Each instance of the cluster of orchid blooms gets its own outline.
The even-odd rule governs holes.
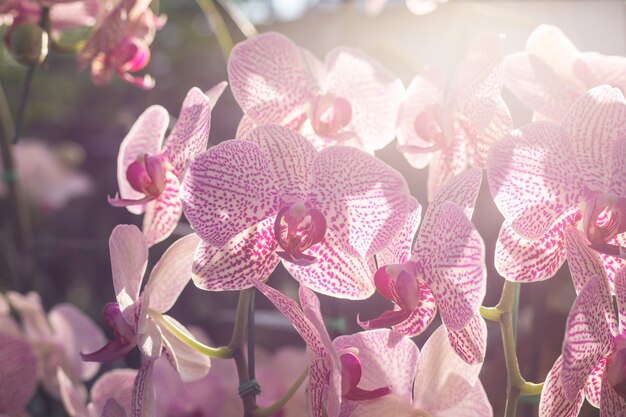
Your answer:
[[[118,160],[119,195],[109,198],[110,204],[143,215],[143,227],[118,225],[109,240],[115,301],[104,306],[104,317],[115,335],[108,343],[95,325],[72,305],[57,306],[46,316],[36,295],[9,294],[0,303],[0,357],[12,359],[0,368],[0,414],[19,414],[40,379],[49,392],[61,398],[70,416],[227,415],[216,404],[225,400],[208,380],[219,369],[228,352],[207,347],[205,338],[166,314],[189,281],[206,291],[242,291],[253,287],[266,296],[289,321],[307,345],[306,414],[313,416],[452,416],[489,417],[494,414],[478,376],[486,349],[487,328],[481,312],[487,279],[484,242],[471,221],[484,170],[493,199],[505,219],[496,245],[495,264],[498,273],[511,282],[533,282],[551,278],[567,259],[578,296],[569,314],[562,355],[556,361],[541,392],[540,417],[576,417],[585,398],[606,417],[626,416],[626,114],[626,58],[580,52],[557,28],[542,25],[530,35],[526,51],[503,57],[498,35],[476,37],[450,83],[440,68],[428,67],[405,88],[401,80],[362,51],[345,47],[332,50],[322,61],[281,34],[265,33],[236,45],[228,61],[229,87],[244,113],[235,138],[207,148],[212,112],[227,84],[221,83],[207,91],[191,88],[169,134],[169,114],[162,106],[151,106],[139,117],[121,144]],[[129,75],[147,64],[150,40],[163,21],[152,14],[147,3],[122,0],[105,12],[79,58],[82,64],[91,62],[93,79],[103,83],[113,72],[145,88],[153,81]],[[377,292],[391,302],[389,310],[372,319],[368,311],[356,319],[364,331],[330,340],[316,294],[361,301]],[[428,205],[423,217],[421,204],[410,194],[405,178],[373,154],[394,141],[412,167],[428,169]],[[169,237],[184,213],[194,232],[170,245],[142,287],[150,247]],[[137,346],[142,355],[140,370],[114,370],[101,375],[88,396],[83,382],[95,377],[99,364],[121,358]],[[501,94],[504,86],[535,112],[533,122],[516,129]],[[297,301],[266,284],[267,278],[280,262],[300,285]],[[13,16],[13,25],[38,18],[39,1],[15,1],[0,8]],[[430,325],[439,310],[442,324],[420,350],[411,339]],[[53,29],[57,23],[54,13],[73,2],[50,1]],[[9,316],[9,304],[21,315],[21,327]],[[167,390],[191,393],[184,404]],[[245,408],[247,415],[263,416],[263,408]],[[298,410],[283,408],[274,415],[298,415]]]

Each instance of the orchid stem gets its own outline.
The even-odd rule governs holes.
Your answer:
[[[223,18],[216,6],[213,0],[195,0],[204,13],[207,19],[213,28],[219,45],[225,60],[228,60],[231,51],[233,47],[233,41]]]
[[[12,140],[13,144],[17,143],[20,137],[22,128],[24,115],[28,98],[30,92],[30,88],[33,80],[36,67],[36,64],[30,64],[28,68],[20,101],[16,117],[15,132]]]
[[[183,332],[169,321],[167,317],[156,311],[151,309],[148,310],[149,315],[155,318],[170,332],[178,339],[186,345],[200,353],[213,358],[225,359],[233,357],[233,353],[229,346],[224,346],[216,348],[207,346],[191,337]]]
[[[307,366],[303,371],[290,387],[287,391],[281,398],[271,405],[265,408],[258,408],[252,412],[252,417],[269,417],[278,413],[282,409],[298,390],[308,375],[309,368]]]
[[[222,8],[229,16],[241,32],[246,38],[250,38],[255,36],[259,33],[254,25],[242,11],[236,3],[232,0],[217,0],[217,2]]]
[[[244,344],[246,337],[247,326],[252,299],[255,288],[249,288],[240,291],[236,312],[234,327],[230,343],[228,345],[232,352],[232,358],[235,360],[240,385],[250,383],[250,374],[244,351]],[[252,391],[241,395],[244,408],[244,417],[251,417],[253,413],[257,408],[255,396]]]
[[[249,303],[247,331],[248,344],[247,348],[248,354],[249,379],[250,381],[255,380],[255,328],[254,330],[255,322],[254,318],[255,310],[255,300],[256,288],[251,288],[251,295]],[[252,396],[256,401],[256,395],[253,391]]]
[[[508,380],[507,397],[505,409],[505,417],[515,417],[517,412],[517,406],[520,395],[539,395],[544,384],[539,384],[529,383],[525,381],[521,374],[517,357],[516,346],[516,341],[517,319],[519,303],[519,290],[520,284],[505,280],[500,301],[494,309],[481,308],[481,315],[490,315],[494,310],[500,312],[499,321],[501,330]]]
[[[8,102],[2,85],[0,85],[0,124],[2,128],[0,132],[0,150],[2,155],[3,179],[7,185],[9,196],[9,202],[12,219],[15,229],[17,246],[20,252],[24,253],[30,245],[32,240],[30,219],[28,210],[25,199],[19,184],[17,170],[13,154],[13,148],[10,142],[15,135],[15,127],[11,115]]]

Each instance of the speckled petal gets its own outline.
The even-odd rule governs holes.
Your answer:
[[[181,193],[185,215],[196,232],[209,244],[221,247],[238,234],[261,221],[273,216],[278,212],[279,197],[277,187],[273,182],[268,160],[261,148],[252,142],[239,140],[229,140],[212,147],[207,151],[197,156],[190,166],[182,187]]]
[[[210,291],[240,290],[254,286],[251,280],[265,281],[281,260],[275,252],[278,246],[273,234],[274,217],[263,221],[236,236],[222,247],[215,247],[203,241],[197,248],[194,258],[192,277],[196,286],[202,289]]]
[[[574,303],[568,317],[563,345],[561,385],[567,399],[573,401],[583,388],[586,380],[598,363],[612,347],[613,337],[605,317],[605,311],[612,308],[610,294],[603,294],[597,279],[593,279],[588,282],[579,294]]]
[[[91,399],[94,411],[103,417],[108,417],[109,415],[105,413],[106,408],[121,410],[125,413],[119,416],[130,417],[131,413],[132,393],[133,384],[137,374],[137,370],[133,369],[114,369],[102,375],[94,384],[91,390]],[[111,414],[111,416],[117,417],[119,414]]]
[[[487,168],[490,190],[496,204],[506,219],[511,222],[511,227],[524,238],[534,240],[541,238],[560,217],[573,206],[582,201],[584,185],[577,169],[571,149],[570,139],[560,126],[549,122],[533,122],[494,144],[489,154]]]
[[[316,208],[325,215],[328,225],[328,230],[334,232],[339,243],[346,252],[363,257],[371,256],[385,248],[405,223],[412,203],[407,184],[403,176],[398,172],[373,156],[354,148],[342,146],[334,146],[320,151],[313,164],[313,180],[312,199]]]
[[[563,125],[569,136],[580,176],[584,179],[585,183],[590,189],[602,191],[607,189],[610,181],[614,144],[626,136],[626,101],[622,93],[619,89],[603,85],[590,90],[571,107],[563,121]]]
[[[554,276],[562,265],[566,258],[564,234],[564,230],[567,226],[575,224],[576,220],[580,215],[579,210],[575,208],[557,220],[551,228],[538,240],[530,241],[521,237],[512,229],[509,221],[505,220],[500,230],[496,246],[494,262],[497,272],[506,279],[515,282],[532,282],[545,280]]]
[[[180,113],[175,125],[170,134],[164,147],[164,151],[168,160],[172,165],[179,178],[183,178],[188,165],[194,156],[206,150],[208,141],[211,122],[211,112],[213,103],[199,88],[194,87],[187,94],[182,105]]]
[[[484,359],[487,345],[487,329],[485,321],[479,314],[475,314],[471,321],[462,329],[458,331],[447,329],[448,338],[452,347],[459,356],[468,364],[475,364],[482,363]]]
[[[626,404],[623,399],[615,390],[608,381],[608,372],[605,372],[602,377],[601,392],[600,417],[623,417],[626,412]]]
[[[411,198],[410,202],[411,206],[407,220],[404,225],[387,246],[380,252],[376,255],[377,265],[381,265],[401,264],[409,260],[412,250],[412,246],[421,218],[422,208],[417,200]]]
[[[544,385],[541,396],[539,407],[539,417],[577,417],[582,405],[584,401],[583,391],[581,390],[575,394],[575,397],[572,401],[567,399],[565,392],[561,383],[562,361],[562,357],[559,356],[547,376]]]
[[[0,414],[7,414],[17,413],[22,411],[34,393],[37,386],[37,358],[30,344],[24,339],[0,332]]]
[[[454,330],[460,330],[468,324],[482,303],[486,289],[485,249],[481,236],[459,207],[453,203],[447,202],[442,205],[436,220],[435,229],[428,246],[429,250],[420,261],[424,268],[424,280],[432,292],[445,325]]]
[[[180,197],[180,185],[178,177],[170,171],[167,171],[165,177],[165,188],[158,198],[148,203],[145,207],[145,213],[143,221],[143,230],[148,246],[152,246],[164,240],[171,235],[178,224],[182,214],[182,203]]]
[[[149,417],[154,416],[154,399],[153,376],[152,368],[155,362],[151,360],[145,360],[139,369],[132,388],[131,417]]]
[[[315,93],[315,83],[311,76],[308,72],[299,48],[285,36],[274,32],[269,32],[260,35],[236,45],[232,52],[228,62],[228,70],[229,80],[233,94],[238,103],[244,111],[257,125],[280,124],[296,118],[307,111],[305,106]]]
[[[584,390],[585,397],[590,404],[597,408],[601,407],[600,406],[601,400],[601,394],[602,378],[605,372],[608,358],[609,355],[607,355],[602,359],[600,360],[594,369],[589,376],[586,382]]]

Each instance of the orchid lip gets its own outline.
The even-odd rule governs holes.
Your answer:
[[[358,358],[357,354],[348,351],[340,356],[341,363],[342,383],[342,393],[343,397],[349,400],[358,401],[370,400],[379,398],[388,394],[391,392],[390,388],[386,386],[372,390],[366,390],[358,387],[362,373],[362,369],[360,361]]]
[[[352,107],[348,100],[330,93],[316,95],[311,104],[310,118],[312,126],[315,133],[322,137],[333,139],[346,140],[354,136],[351,132],[342,132],[350,122],[352,118]]]
[[[584,205],[583,226],[585,233],[590,242],[593,249],[606,254],[619,257],[624,257],[624,253],[626,249],[620,246],[609,244],[608,241],[620,234],[626,232],[626,198],[618,198],[614,193],[604,193],[587,191],[588,198]]]
[[[134,328],[127,323],[123,316],[118,303],[108,303],[103,310],[103,315],[105,320],[114,331],[115,338],[97,351],[89,353],[81,353],[81,357],[84,361],[97,362],[106,362],[115,360],[124,356],[136,346],[136,334]]]
[[[278,245],[284,250],[276,252],[280,257],[287,261],[300,266],[308,266],[314,263],[316,259],[314,256],[304,254],[305,251],[322,241],[325,235],[327,227],[325,217],[319,210],[312,208],[308,202],[296,201],[281,208],[278,213],[274,225],[274,232]]]

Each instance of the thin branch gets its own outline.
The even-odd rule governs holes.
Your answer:
[[[246,38],[250,38],[255,36],[259,33],[254,25],[243,12],[237,4],[231,0],[216,0],[219,4],[226,12],[241,32]]]
[[[271,405],[267,407],[263,408],[258,408],[252,412],[252,417],[269,417],[278,413],[282,409],[298,390],[308,375],[309,368],[307,366],[303,371],[281,398]]]
[[[20,137],[22,128],[24,115],[34,75],[36,68],[36,64],[29,64],[21,95],[20,102],[16,116],[16,127],[14,135],[11,143],[17,143]]]
[[[219,45],[225,60],[228,60],[231,51],[233,47],[233,41],[224,20],[216,6],[213,0],[195,0],[204,13],[207,19],[213,28]]]

